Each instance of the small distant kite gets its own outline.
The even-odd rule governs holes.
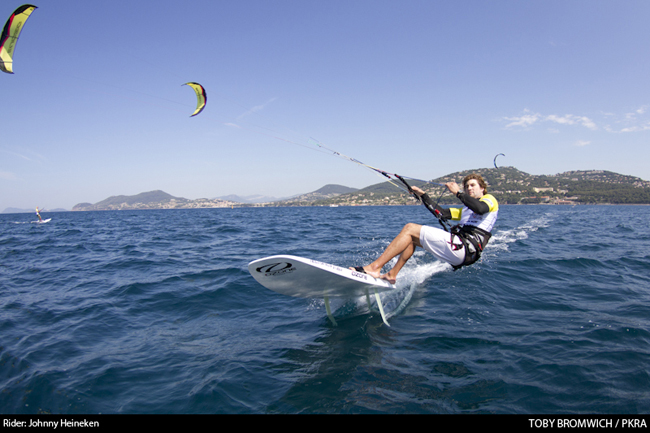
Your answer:
[[[13,54],[15,47],[17,41],[23,26],[31,14],[37,7],[29,4],[25,4],[16,9],[7,21],[0,35],[0,70],[6,73],[13,74]]]
[[[494,158],[494,162],[493,160],[495,168],[498,169],[499,167],[498,168],[497,163],[496,161],[499,155],[500,156],[506,156],[502,153],[497,154]]]
[[[207,102],[207,95],[203,86],[195,82],[190,82],[183,84],[189,86],[193,88],[196,94],[197,98],[197,106],[195,111],[190,117],[196,116],[204,109]]]

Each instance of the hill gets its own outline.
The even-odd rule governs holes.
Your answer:
[[[217,197],[217,199],[248,204],[253,204],[275,202],[292,202],[313,201],[319,199],[326,199],[337,195],[354,192],[357,189],[335,184],[329,184],[313,192],[286,198],[280,198],[258,195],[247,196],[243,197],[233,194],[225,196]]]
[[[239,203],[216,199],[200,199],[192,200],[173,196],[160,190],[156,190],[131,196],[112,196],[95,204],[85,203],[76,204],[72,209],[74,211],[110,210],[151,209],[169,209],[192,208],[200,208],[229,207]]]
[[[274,202],[276,204],[283,206],[309,206],[316,202],[320,202],[330,200],[334,200],[338,197],[345,194],[353,194],[358,189],[333,184],[329,184],[315,191],[305,194],[300,195],[287,199]]]
[[[451,181],[461,182],[466,175],[473,172],[481,174],[488,184],[488,191],[496,197],[501,204],[650,204],[650,182],[634,177],[601,170],[571,171],[554,175],[532,175],[511,167],[502,167],[498,169],[483,169],[460,171],[430,181],[437,183],[445,183]],[[153,191],[130,196],[113,196],[95,204],[81,203],[74,206],[72,211],[105,210],[204,208],[262,206],[331,206],[414,205],[418,203],[414,198],[391,182],[383,182],[359,189],[330,184],[315,191],[286,199],[261,203],[246,203],[220,199],[199,199],[193,200],[172,196],[162,191]],[[437,200],[444,188],[415,180],[412,185],[421,187]],[[440,204],[458,204],[458,200],[446,192],[440,200]]]
[[[95,204],[87,203],[79,203],[73,207],[72,211],[113,210],[150,209],[208,208],[253,206],[257,203],[244,203],[231,200],[215,199],[200,199],[192,200],[174,196],[159,190],[129,196],[112,196]],[[356,191],[356,189],[338,185],[329,184],[313,192],[286,199],[278,202],[285,206],[294,206],[309,205],[315,201],[333,198],[339,195]]]
[[[571,171],[553,175],[532,175],[511,167],[503,167],[498,169],[478,169],[456,172],[430,181],[437,183],[445,183],[451,181],[461,182],[468,173],[480,173],[488,184],[488,191],[504,204],[650,204],[650,182],[635,177],[602,170]],[[359,190],[355,192],[338,196],[330,199],[316,201],[311,204],[319,206],[338,205],[385,205],[418,204],[411,196],[390,182],[382,182]],[[432,185],[428,183],[413,181],[412,185],[421,187],[436,199],[443,191],[442,187]],[[446,192],[439,202],[443,204],[458,204],[458,200]]]

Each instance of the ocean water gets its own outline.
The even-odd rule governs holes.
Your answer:
[[[248,262],[272,254],[293,254],[343,266],[365,264],[376,257],[406,222],[437,224],[423,207],[274,208],[46,213],[48,224],[34,224],[34,214],[0,214],[0,414],[649,414],[650,410],[650,206],[502,206],[494,235],[480,263],[456,272],[420,249],[400,274],[397,291],[382,296],[390,327],[361,299],[332,301],[337,327],[328,320],[323,300],[286,297],[261,287],[247,272]]]

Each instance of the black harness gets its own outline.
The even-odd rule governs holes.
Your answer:
[[[465,266],[471,265],[480,259],[481,255],[491,236],[492,235],[488,232],[475,226],[467,225],[461,226],[457,225],[450,228],[451,238],[450,243],[455,250],[465,248],[465,259],[460,265],[452,266],[455,271]],[[462,244],[460,245],[452,243],[456,235],[460,240]]]

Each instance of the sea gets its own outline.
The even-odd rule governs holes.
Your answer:
[[[365,298],[331,300],[335,325],[327,317],[324,300],[288,297],[262,287],[247,271],[248,262],[274,254],[291,254],[346,267],[366,264],[375,259],[407,222],[437,225],[436,219],[421,206],[235,208],[42,213],[52,221],[39,225],[34,214],[0,214],[0,413],[5,414],[516,414],[625,414],[650,414],[650,206],[597,206],[503,205],[490,242],[478,264],[457,271],[419,249],[399,275],[396,291],[381,295],[389,327]]]

